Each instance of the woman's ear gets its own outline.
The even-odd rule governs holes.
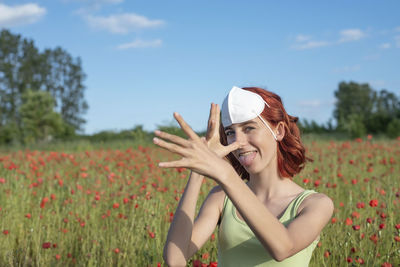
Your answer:
[[[276,127],[276,135],[277,141],[281,141],[284,137],[285,135],[285,131],[284,122],[280,121]]]

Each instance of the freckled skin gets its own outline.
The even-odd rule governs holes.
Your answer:
[[[252,151],[256,149],[257,153],[252,165],[250,166],[244,166],[246,170],[250,173],[256,174],[267,168],[272,163],[276,162],[277,154],[277,143],[273,137],[271,133],[258,117],[249,121],[244,124],[234,124],[230,126],[228,131],[226,131],[228,144],[235,143],[233,142],[237,141],[242,145],[239,150],[233,151],[234,156],[239,160],[239,154],[243,151]]]

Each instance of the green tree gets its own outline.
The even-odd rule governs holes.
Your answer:
[[[373,133],[386,132],[387,134],[387,127],[391,122],[397,118],[400,118],[400,103],[398,98],[393,93],[384,89],[375,94],[374,105],[371,116],[365,120],[365,125],[369,132]]]
[[[85,121],[82,116],[88,110],[88,105],[84,98],[84,93],[85,87],[82,83],[86,77],[82,69],[82,63],[80,58],[75,59],[70,56],[69,53],[58,46],[55,50],[47,49],[44,51],[43,55],[46,62],[45,66],[47,75],[42,84],[43,88],[55,97],[57,110],[61,113],[62,117],[65,122],[76,130],[80,130]]]
[[[350,134],[353,137],[359,137],[368,133],[384,133],[390,136],[398,135],[398,123],[400,119],[400,99],[393,93],[383,89],[378,92],[374,90],[367,84],[358,84],[354,82],[341,82],[337,91],[335,91],[336,100],[337,99],[334,112],[334,116],[337,121],[338,130],[343,130]]]
[[[19,110],[22,123],[22,130],[24,143],[32,143],[48,141],[63,132],[64,124],[60,114],[54,111],[55,100],[54,99],[49,92],[26,90],[22,96],[22,103]]]
[[[396,118],[389,123],[387,127],[386,132],[389,137],[394,138],[400,137],[400,119]]]
[[[347,133],[353,138],[361,137],[365,136],[367,132],[366,128],[364,124],[361,116],[355,113],[354,113],[347,117],[347,121],[345,125],[343,126]]]
[[[353,82],[345,83],[347,82],[341,82],[337,91],[335,91],[336,102],[335,107],[333,114],[337,122],[337,127],[342,130],[346,130],[349,131],[356,124],[364,124],[366,120],[370,118],[371,116],[374,105],[374,101],[376,97],[376,92],[367,84],[360,84]]]
[[[64,135],[72,135],[77,131],[81,130],[85,121],[82,116],[87,111],[88,107],[87,103],[84,98],[85,87],[82,83],[86,77],[82,69],[82,64],[80,58],[74,58],[61,48],[47,49],[43,52],[39,51],[32,40],[28,40],[17,34],[13,34],[7,30],[0,31],[0,141],[5,140],[9,142],[22,139],[22,121],[19,112],[22,101],[22,96],[27,90],[38,91],[45,91],[51,94],[55,102],[55,109],[61,114],[62,118],[65,122]]]
[[[21,132],[21,122],[18,112],[19,106],[21,103],[21,95],[27,87],[34,88],[36,84],[34,77],[37,77],[35,66],[38,64],[39,58],[39,54],[32,41],[24,39],[19,35],[14,35],[4,29],[0,34],[0,112],[1,116],[0,127],[8,130],[3,131],[3,136],[11,133],[13,135],[4,138],[14,140],[19,139]]]

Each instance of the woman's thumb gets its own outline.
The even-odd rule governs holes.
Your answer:
[[[227,146],[225,146],[225,155],[227,155],[233,151],[234,151],[240,148],[240,146],[239,141],[238,143],[237,141]]]

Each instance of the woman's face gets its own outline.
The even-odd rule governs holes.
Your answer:
[[[272,161],[276,158],[277,150],[277,143],[269,130],[258,117],[257,118],[241,123],[231,125],[225,128],[225,132],[228,144],[238,141],[240,145],[239,149],[232,152],[236,158],[240,163],[250,174],[254,173],[258,173],[269,167]],[[275,127],[270,128],[274,131]]]

